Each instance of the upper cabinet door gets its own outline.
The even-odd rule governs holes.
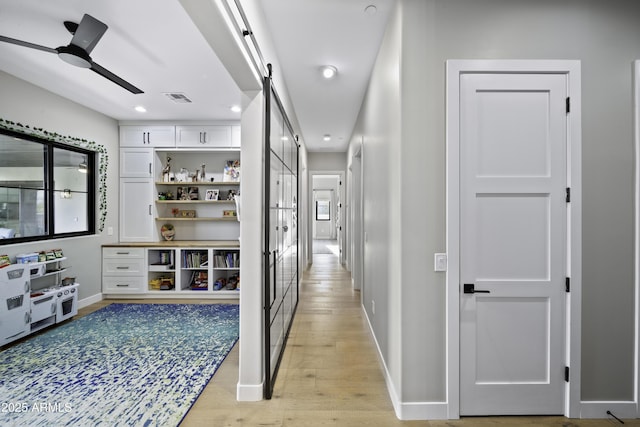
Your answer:
[[[231,126],[227,125],[216,125],[214,126],[176,126],[176,143],[177,147],[194,147],[217,148],[232,148]]]
[[[125,125],[120,127],[120,147],[138,147],[142,146],[153,147],[175,147],[175,126],[131,126]]]

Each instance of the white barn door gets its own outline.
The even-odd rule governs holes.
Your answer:
[[[565,280],[567,276],[567,74],[469,73],[460,76],[460,376],[460,415],[563,414],[565,406]]]

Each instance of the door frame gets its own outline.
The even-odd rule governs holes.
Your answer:
[[[314,207],[314,198],[313,191],[314,189],[313,176],[338,176],[339,181],[343,184],[345,183],[345,171],[337,170],[309,170],[307,206],[308,206],[309,212],[315,212]],[[343,228],[340,232],[342,236],[342,243],[340,247],[340,251],[339,260],[340,264],[344,264],[345,250],[344,251],[346,226],[344,219],[344,206],[340,208],[340,220]],[[308,265],[313,264],[313,234],[307,243],[307,248],[309,256]],[[337,194],[336,195],[344,205],[344,190],[345,185],[339,185]],[[315,219],[315,215],[309,215],[308,220],[308,224],[309,230],[313,230],[313,222]]]
[[[447,60],[446,65],[446,246],[448,262],[446,277],[446,358],[447,410],[449,419],[456,419],[460,417],[460,212],[460,116],[459,112],[460,98],[460,75],[470,73],[544,73],[565,74],[567,78],[568,95],[571,99],[571,108],[567,126],[567,184],[571,189],[571,202],[568,207],[567,230],[567,274],[571,279],[571,291],[568,295],[565,322],[565,352],[566,362],[570,369],[569,381],[565,388],[565,416],[575,418],[580,416],[581,329],[581,251],[581,106],[581,86],[580,61],[574,60]]]

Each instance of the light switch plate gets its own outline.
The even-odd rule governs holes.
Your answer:
[[[447,255],[444,253],[438,253],[434,254],[434,271],[447,271]]]

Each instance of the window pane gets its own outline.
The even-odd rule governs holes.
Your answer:
[[[53,199],[54,219],[54,233],[60,233],[79,232],[87,230],[88,207],[88,196],[87,192],[90,162],[86,154],[61,148],[54,148],[53,162],[54,170],[54,195]]]
[[[46,234],[45,223],[44,182],[44,170],[46,151],[46,147],[39,143],[29,141],[6,135],[0,135],[0,179],[0,238],[28,237]]]
[[[316,220],[321,221],[326,221],[330,220],[330,201],[326,200],[320,200],[316,201]]]

